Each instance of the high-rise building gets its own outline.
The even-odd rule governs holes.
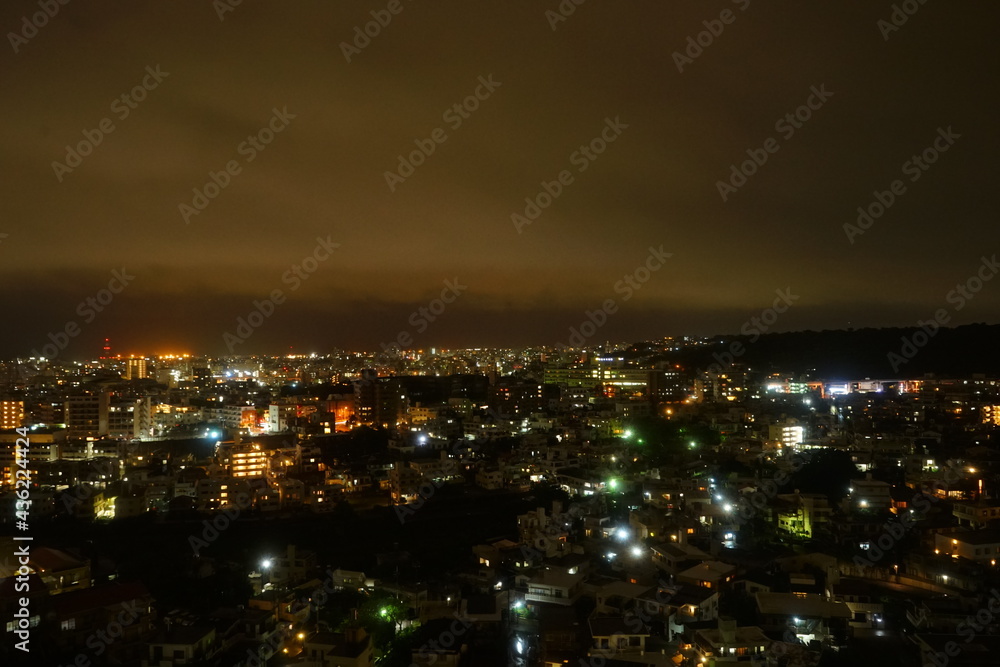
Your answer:
[[[0,401],[0,428],[5,430],[17,428],[24,425],[25,414],[23,401],[8,400]]]
[[[67,435],[71,438],[95,438],[108,434],[109,426],[109,418],[110,396],[108,392],[95,392],[95,393],[69,397],[66,403],[66,413]]]
[[[125,379],[130,380],[141,379],[145,379],[147,376],[146,358],[130,358],[125,360]]]

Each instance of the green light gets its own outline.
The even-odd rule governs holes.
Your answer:
[[[633,433],[630,429],[626,429],[623,434],[624,438],[628,439],[632,437]]]
[[[384,617],[388,615],[389,611],[387,608],[381,608],[379,614]]]
[[[609,480],[608,485],[612,490],[616,489],[618,485],[618,481],[616,479],[613,479]]]

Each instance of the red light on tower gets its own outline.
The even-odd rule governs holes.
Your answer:
[[[102,356],[99,358],[104,359],[110,357],[111,348],[109,338],[104,338],[104,345],[102,351]]]

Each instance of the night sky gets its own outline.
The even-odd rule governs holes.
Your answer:
[[[36,2],[12,0],[0,7],[0,75],[4,104],[0,255],[6,322],[0,333],[0,357],[27,355],[71,322],[80,327],[63,356],[93,357],[106,335],[119,353],[226,352],[223,336],[276,288],[286,299],[235,353],[377,348],[407,331],[414,347],[555,344],[610,298],[617,309],[591,341],[735,332],[787,288],[798,298],[774,330],[911,325],[945,307],[955,323],[1000,321],[1000,280],[989,282],[959,310],[947,294],[996,253],[996,30],[1000,9],[995,1],[903,3],[914,13],[893,27],[891,2],[585,1],[569,16],[558,15],[559,1],[249,2],[68,2],[36,32],[22,18],[40,11]],[[425,328],[409,317],[455,280],[468,288]],[[896,179],[900,195],[862,234],[844,229]],[[238,171],[198,214],[184,214],[201,188],[230,162]],[[560,194],[528,225],[511,220],[565,171]],[[671,256],[637,289],[614,288],[660,247]],[[340,245],[303,280],[286,273],[315,252],[318,237]],[[135,278],[98,313],[86,305],[121,270]],[[435,149],[403,182],[385,177],[418,144]],[[719,188],[749,152],[768,159],[739,188]],[[392,18],[364,48],[344,50],[374,11]],[[101,141],[73,168],[66,149],[87,141],[85,132]],[[934,164],[905,165],[948,133]],[[260,150],[245,141],[270,124],[280,128]],[[600,155],[576,152],[602,135]],[[782,120],[807,103],[805,122]],[[447,111],[471,96],[475,111]],[[702,34],[701,54],[687,41]]]

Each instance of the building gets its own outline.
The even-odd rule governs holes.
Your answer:
[[[108,410],[108,433],[111,437],[131,440],[151,436],[153,432],[152,405],[150,398],[143,398],[130,401],[110,403]]]
[[[193,625],[175,625],[159,632],[148,644],[148,656],[142,660],[142,667],[173,667],[186,664],[207,662],[217,653],[216,628],[212,625],[205,624]]]
[[[789,422],[769,425],[768,430],[768,439],[777,442],[784,447],[794,447],[800,444],[804,441],[805,432],[803,427],[795,423],[793,419],[788,421]]]
[[[14,429],[19,427],[24,426],[25,419],[24,402],[13,400],[4,400],[0,402],[0,430]]]
[[[266,476],[268,464],[268,457],[259,444],[250,442],[228,442],[217,445],[217,458],[233,478],[262,478]]]
[[[298,406],[294,404],[270,404],[268,410],[268,431],[271,433],[278,433],[288,430],[298,415]]]
[[[855,617],[845,602],[829,601],[824,596],[813,594],[758,592],[755,596],[762,629],[772,631],[784,631],[792,627],[797,638],[806,644],[814,640],[824,643],[831,642],[839,645],[845,640],[849,622]]]
[[[892,505],[891,490],[891,485],[885,482],[873,479],[869,472],[864,480],[855,480],[849,490],[849,499],[852,510],[858,510],[876,512],[888,512]]]
[[[646,649],[646,642],[651,634],[649,627],[636,616],[627,618],[623,616],[614,616],[610,617],[593,617],[588,621],[593,642],[588,652],[588,656],[601,656],[612,657],[622,655],[633,654],[639,656],[645,655]]]
[[[829,523],[832,510],[825,495],[821,494],[808,494],[796,493],[794,494],[780,494],[776,495],[775,509],[779,529],[784,532],[797,537],[808,538],[815,537],[816,529]]]
[[[304,659],[298,663],[302,667],[372,667],[374,660],[372,640],[362,628],[348,628],[344,633],[319,632],[314,634],[304,640],[303,649]]]
[[[66,424],[68,437],[82,439],[102,437],[109,434],[109,419],[110,395],[107,391],[69,397],[65,403]]]
[[[524,598],[528,604],[542,602],[565,606],[573,605],[580,596],[582,589],[582,582],[585,577],[584,573],[571,574],[553,570],[543,570],[528,580],[528,591]]]
[[[711,665],[748,665],[752,667],[767,665],[767,652],[772,642],[758,626],[738,627],[735,620],[719,618],[718,628],[695,630],[692,644],[698,664]]]
[[[129,358],[125,360],[125,374],[124,376],[126,380],[135,380],[147,378],[147,366],[145,358]]]
[[[65,441],[65,430],[57,430],[47,429],[30,432],[27,466],[33,480],[37,483],[38,479],[39,464],[58,460],[60,448]],[[24,438],[16,430],[0,431],[0,485],[7,485],[14,486],[16,461],[17,441]]]
[[[105,659],[114,664],[132,663],[139,658],[143,640],[150,636],[155,616],[152,597],[141,583],[116,584],[76,591],[53,597],[51,606],[53,622],[58,623],[59,631],[57,641],[62,648],[83,651],[87,649],[93,650],[100,636],[108,637],[108,629],[113,625],[120,629],[120,635],[113,641],[101,644],[106,652]]]
[[[935,534],[935,551],[950,555],[954,558],[962,558],[973,561],[988,562],[993,565],[1000,557],[1000,530],[991,529],[977,531],[940,533]]]
[[[987,527],[992,522],[1000,521],[1000,501],[980,499],[976,502],[955,502],[953,506],[953,514],[956,518],[960,526],[976,529]]]

